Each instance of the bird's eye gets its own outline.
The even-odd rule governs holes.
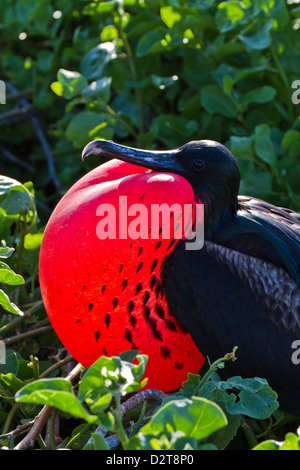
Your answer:
[[[206,167],[206,162],[203,160],[202,160],[197,159],[192,161],[192,166],[195,171],[203,171]]]

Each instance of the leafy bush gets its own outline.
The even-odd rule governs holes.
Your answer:
[[[82,174],[104,161],[100,156],[81,164],[80,154],[84,145],[93,139],[103,138],[142,148],[175,148],[191,140],[208,139],[220,141],[229,147],[238,159],[242,177],[240,193],[260,197],[295,210],[300,209],[300,136],[299,105],[292,103],[293,83],[300,78],[299,41],[300,7],[296,1],[270,0],[219,1],[215,0],[130,0],[116,1],[63,0],[17,1],[2,0],[0,4],[0,21],[3,43],[0,59],[0,79],[6,81],[7,103],[0,106],[2,174],[10,175],[0,178],[0,284],[0,303],[1,307],[0,334],[7,346],[6,365],[0,365],[0,444],[5,448],[57,448],[104,449],[120,447],[132,449],[298,449],[299,436],[290,431],[295,429],[295,418],[278,411],[276,396],[263,378],[244,380],[237,376],[222,382],[216,372],[233,356],[222,358],[210,367],[203,377],[191,375],[176,394],[167,397],[158,391],[140,391],[146,358],[140,357],[140,363],[133,365],[133,357],[101,358],[86,371],[76,366],[57,338],[47,318],[41,299],[38,280],[38,257],[44,226],[54,206],[63,194]],[[60,437],[56,429],[57,418],[63,423]],[[43,438],[41,432],[47,421],[47,429]]]
[[[239,159],[242,176],[241,192],[266,198],[271,201],[296,209],[300,207],[299,188],[299,152],[300,138],[298,106],[292,103],[292,83],[300,77],[299,54],[299,7],[291,2],[287,5],[283,0],[270,1],[220,2],[214,0],[196,1],[147,1],[127,0],[123,2],[55,1],[46,0],[36,3],[20,0],[14,4],[5,0],[1,2],[0,13],[6,46],[0,60],[1,78],[11,82],[20,90],[29,93],[31,110],[38,114],[50,141],[58,179],[67,187],[91,166],[82,168],[79,156],[83,145],[95,138],[104,138],[147,148],[173,148],[193,139],[212,139],[227,144]],[[13,153],[29,160],[35,168],[41,164],[37,180],[38,194],[49,199],[49,189],[45,182],[48,170],[39,142],[34,137],[30,122],[22,120],[15,123],[11,119],[23,117],[4,113],[0,121],[4,127],[3,142]],[[10,99],[1,109],[15,112]],[[21,180],[20,171],[10,168],[11,175]]]

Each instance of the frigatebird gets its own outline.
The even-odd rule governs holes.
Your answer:
[[[225,146],[217,142],[204,140],[190,142],[176,149],[165,151],[142,150],[117,144],[110,141],[97,140],[88,144],[83,151],[83,158],[92,153],[118,159],[159,172],[166,172],[180,175],[190,183],[197,198],[203,202],[205,207],[205,242],[201,250],[185,250],[185,243],[179,242],[167,256],[161,274],[167,302],[181,324],[190,334],[201,353],[212,362],[238,346],[237,359],[226,367],[227,374],[245,377],[263,377],[278,394],[281,409],[300,416],[300,364],[293,359],[295,344],[299,349],[300,331],[300,215],[290,210],[278,207],[256,198],[238,195],[240,176],[237,160]]]

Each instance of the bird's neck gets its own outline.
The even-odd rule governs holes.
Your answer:
[[[218,232],[222,230],[229,224],[237,217],[237,200],[228,201],[228,198],[223,197],[217,198],[208,193],[202,191],[201,194],[198,194],[198,198],[203,202],[204,206],[204,223],[205,237],[210,240],[215,239]]]

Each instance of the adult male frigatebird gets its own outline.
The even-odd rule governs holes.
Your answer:
[[[220,143],[204,140],[190,142],[177,149],[166,151],[154,151],[134,149],[108,141],[96,140],[86,146],[82,155],[98,154],[118,159],[159,172],[173,173],[181,176],[191,184],[195,196],[205,204],[205,243],[201,250],[186,250],[184,243],[178,242],[163,264],[161,275],[167,301],[179,321],[190,334],[203,355],[213,361],[238,346],[237,360],[230,363],[226,369],[229,373],[246,377],[264,377],[278,394],[281,408],[300,416],[300,364],[293,359],[294,348],[300,345],[300,319],[300,215],[287,209],[282,209],[252,197],[238,196],[240,177],[237,161],[228,149]]]

